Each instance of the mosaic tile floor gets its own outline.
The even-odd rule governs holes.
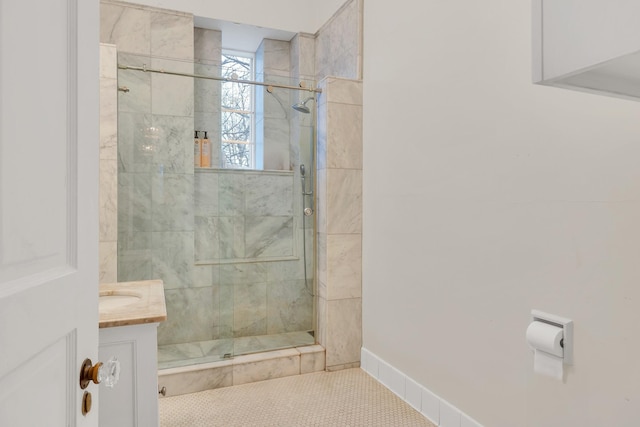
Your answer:
[[[225,354],[229,354],[235,356],[265,351],[269,351],[311,345],[315,343],[314,337],[306,331],[258,336],[234,338],[158,346],[158,363],[159,369],[165,369],[204,363],[215,362],[223,359]]]
[[[321,372],[282,378],[160,399],[160,427],[213,427],[217,426],[234,427],[291,427],[314,426],[329,427],[334,426],[401,427],[435,427],[419,413],[359,368],[333,372]]]

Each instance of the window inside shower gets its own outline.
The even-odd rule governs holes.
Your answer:
[[[222,168],[233,168],[256,169],[255,146],[255,86],[241,81],[251,81],[255,79],[254,68],[254,55],[245,53],[230,51],[224,51],[221,60],[221,77],[229,79],[221,83],[221,148]]]
[[[315,217],[312,213],[314,195],[315,103],[309,113],[296,111],[291,106],[307,98],[310,93],[299,90],[300,86],[314,88],[314,82],[293,80],[258,69],[254,71],[264,85],[251,85],[252,99],[223,104],[225,89],[223,57],[183,61],[122,53],[118,54],[118,64],[130,67],[118,69],[118,85],[129,89],[118,94],[118,282],[161,278],[164,282],[167,318],[158,329],[158,356],[160,369],[216,361],[244,354],[314,344],[314,301]],[[212,152],[212,168],[194,167],[194,133],[207,130]],[[253,149],[233,166],[221,157],[253,144]],[[224,114],[236,115],[238,120],[225,129]],[[225,151],[224,145],[237,144],[236,148]],[[232,135],[234,127],[245,130]],[[257,139],[263,147],[255,149]],[[254,128],[246,131],[249,121]]]

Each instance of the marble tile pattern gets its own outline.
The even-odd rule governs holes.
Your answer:
[[[360,350],[362,346],[362,322],[361,318],[362,310],[362,303],[361,298],[350,298],[348,299],[331,300],[327,301],[327,328],[326,345],[324,345],[326,352],[326,364],[328,368],[334,366],[351,364],[360,362]]]
[[[326,261],[327,267],[325,283],[327,284],[327,290],[326,295],[328,300],[334,300],[348,298],[357,298],[361,297],[361,291],[362,275],[361,271],[362,259],[362,246],[360,234],[328,234],[326,244]]]
[[[326,299],[327,297],[327,274],[328,264],[327,241],[327,234],[320,231],[317,235],[317,250],[318,254],[317,261],[317,269],[316,273],[318,285],[317,292],[319,296]]]
[[[312,317],[313,309],[313,290],[311,286],[305,285],[305,280],[291,280],[287,281],[268,282],[267,295],[267,333],[271,334],[274,333],[313,330],[313,321]]]
[[[291,41],[291,76],[300,80],[312,80],[315,76],[315,45],[316,41],[314,35],[306,33],[297,33]]]
[[[194,179],[194,213],[196,216],[209,217],[215,217],[219,216],[219,182],[221,175],[212,171],[201,172],[203,173],[196,173]]]
[[[115,47],[108,45],[101,45],[100,54],[101,67],[100,86],[100,160],[113,160],[117,159],[117,106],[118,95],[117,86],[118,86],[117,77],[111,77],[116,71],[116,56]],[[112,72],[106,69],[113,66]]]
[[[182,116],[193,117],[194,113],[194,78],[156,73],[151,73],[151,112],[154,114],[174,116]],[[181,73],[193,74],[194,67],[192,62],[186,62],[164,59],[152,58],[151,63],[151,67]]]
[[[132,173],[120,172],[118,175],[118,226],[119,232],[150,231],[152,230],[151,216],[152,212],[152,175],[147,173]]]
[[[166,116],[154,114],[152,117],[152,126],[155,132],[155,141],[153,155],[153,167],[156,172],[162,170],[163,173],[171,173],[193,175],[193,129],[194,121],[193,117]]]
[[[166,396],[173,396],[230,386],[233,385],[233,365],[231,361],[220,361],[212,366],[204,365],[199,365],[199,369],[186,370],[184,369],[172,369],[160,370],[158,378],[158,388],[166,388]]]
[[[250,216],[293,216],[293,177],[290,173],[279,175],[265,175],[258,172],[246,174],[245,183],[245,203],[246,211],[245,215]]]
[[[268,39],[264,39],[262,43],[265,54],[264,55],[264,63],[263,65],[265,74],[270,74],[274,76],[278,76],[289,77],[291,65],[290,62],[290,42],[286,41]]]
[[[362,12],[363,0],[351,0],[346,2],[322,28],[316,33],[315,59],[315,73],[317,81],[329,76],[342,77],[352,79],[362,79],[362,25],[363,17]]]
[[[211,165],[218,168],[221,164],[221,149],[220,145],[221,133],[220,123],[221,119],[220,110],[220,103],[221,83],[218,81],[202,79],[194,79],[194,130],[207,131],[207,135],[212,143],[211,152]],[[220,31],[198,28],[194,28],[194,72],[201,75],[210,76],[219,76],[222,48],[222,35]]]
[[[246,216],[245,221],[245,256],[248,258],[273,257],[285,257],[294,255],[293,249],[294,243],[293,217],[289,216]]]
[[[119,85],[129,87],[129,92],[117,92],[119,113],[117,168],[120,174],[118,185],[118,264],[120,278],[135,279],[163,278],[168,290],[186,287],[192,284],[194,251],[193,246],[193,84],[190,79],[132,71],[120,70],[117,75]],[[101,6],[100,40],[115,45],[118,51],[118,63],[188,71],[193,70],[193,15],[110,0],[102,0]]]
[[[296,244],[302,237],[295,235],[294,218],[293,174],[289,172],[276,173],[248,172],[236,172],[209,170],[202,170],[195,174],[195,191],[194,204],[196,235],[196,263],[218,263],[222,261],[242,261],[254,259],[297,256]]]
[[[300,374],[300,353],[295,349],[286,349],[272,352],[272,358],[266,360],[263,354],[240,356],[234,360],[233,371],[233,385],[245,384],[273,378],[278,378]]]
[[[123,281],[145,280],[152,276],[152,269],[151,232],[137,232],[133,231],[127,232],[120,231],[118,235],[118,254],[117,258],[118,280]]]
[[[323,347],[319,345],[311,345],[313,346],[301,347],[296,348],[300,353],[300,373],[303,374],[322,371],[325,369],[325,351]]]
[[[222,48],[222,35],[221,31],[201,28],[194,28],[194,60],[198,63],[213,65],[219,65],[221,60]]]
[[[100,43],[100,69],[99,74],[101,78],[112,79],[117,79],[117,50],[115,44],[104,43]]]
[[[358,169],[326,169],[326,175],[328,192],[326,198],[326,232],[332,234],[357,234],[362,232],[362,170]]]
[[[332,108],[328,111],[327,124],[327,157],[326,159],[328,168],[343,168],[362,169],[362,105],[353,105],[330,101]]]
[[[240,260],[245,258],[245,238],[246,234],[245,229],[245,218],[240,216],[235,216],[231,217],[222,217],[218,218],[219,230],[220,235],[219,242],[219,253],[220,259],[227,260]]]
[[[212,332],[215,323],[216,312],[210,308],[216,305],[215,287],[210,287],[196,288],[171,289],[165,290],[167,311],[167,320],[158,327],[158,344],[161,345],[200,341],[205,341],[213,339]]]
[[[269,93],[263,90],[258,91],[259,95],[256,100],[256,122],[260,127],[259,131],[264,152],[264,169],[271,170],[291,170],[293,161],[290,157],[290,146],[299,144],[290,138],[290,126],[289,119],[292,114],[290,107],[291,103],[289,91],[278,89]],[[268,82],[290,84],[290,73],[291,65],[290,42],[264,39],[256,51],[256,67],[263,74],[256,79]]]
[[[193,197],[194,179],[193,175],[185,174],[158,173],[153,175],[152,182],[152,203],[151,207],[152,219],[152,231],[194,231],[194,217],[193,213],[194,209]]]
[[[265,335],[267,332],[267,283],[239,283],[234,286],[234,321],[233,325],[234,331],[234,336],[246,336]]]
[[[117,172],[117,163],[115,159],[101,159],[99,163],[99,240],[102,242],[114,242],[117,240],[118,214],[118,206],[117,191],[118,187]]]
[[[99,283],[117,282],[118,193],[117,162],[117,80],[116,51],[115,46],[106,44],[100,44],[100,123],[99,150],[100,156],[99,169]]]
[[[244,216],[245,212],[245,181],[243,173],[238,172],[236,173],[221,173],[219,177],[218,199],[219,213],[220,216]]]
[[[128,88],[130,92],[118,92],[118,111],[145,114],[151,114],[151,84],[152,74],[133,70],[128,70],[118,69],[118,82],[119,86]],[[144,66],[151,67],[151,60],[149,56],[144,56],[118,51],[118,63],[124,65],[141,67]]]
[[[317,272],[318,284],[318,342],[326,348],[326,363],[329,370],[345,369],[358,364],[360,356],[358,352],[362,338],[361,324],[362,252],[362,124],[362,81],[330,77],[319,83],[323,90],[319,100],[317,160],[318,166],[318,232],[317,236],[318,252]],[[339,16],[349,9],[347,4],[334,19],[334,24],[339,21]],[[353,0],[350,4],[356,4],[358,0]]]
[[[150,11],[150,29],[151,41],[150,45],[151,51],[151,55],[155,57],[166,57],[186,60],[188,61],[193,60],[194,54],[194,32],[193,17],[188,14],[181,15],[176,13],[168,13],[157,11]]]
[[[119,101],[118,128],[118,171],[129,173],[140,173],[144,172],[149,173],[153,172],[153,157],[157,138],[157,134],[151,131],[152,127],[152,114],[144,113],[127,112],[122,110],[123,102],[122,97]]]
[[[116,44],[119,51],[145,55],[151,55],[151,10],[132,6],[121,2],[114,2],[102,0],[100,7],[100,42],[105,43]]]
[[[99,283],[111,283],[117,281],[117,241],[111,242],[99,242]]]
[[[212,263],[220,259],[220,241],[221,231],[220,218],[215,217],[197,216],[195,218],[195,262],[200,263]]]
[[[231,309],[220,307],[220,325],[228,325],[234,337],[313,329],[312,315],[313,311],[311,284],[304,286],[304,262],[300,257],[302,253],[302,227],[294,219],[301,211],[294,209],[294,181],[292,172],[239,172],[206,170],[195,173],[195,258],[199,268],[208,264],[219,267],[219,286],[233,286],[231,293]],[[312,253],[313,235],[310,229],[307,237],[310,255]],[[312,277],[312,258],[309,256],[308,277]],[[224,326],[218,332],[223,333],[228,331]],[[301,189],[297,180],[298,186],[295,193],[299,194]],[[283,257],[290,260],[273,261]],[[259,263],[261,259],[271,262]]]
[[[167,231],[165,232],[151,232],[151,250],[152,272],[153,277],[159,277],[163,278],[166,290],[192,287],[194,271],[194,232],[175,232]]]
[[[172,396],[260,381],[269,379],[322,371],[325,367],[324,358],[324,349],[316,344],[286,349],[269,351],[196,365],[160,369],[158,377],[159,388],[166,387],[167,396]],[[159,359],[164,351],[172,351],[166,346],[161,346],[159,353]],[[185,346],[185,349],[176,351],[189,351]]]

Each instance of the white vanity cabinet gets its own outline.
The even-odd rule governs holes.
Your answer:
[[[105,361],[114,356],[119,360],[121,369],[119,382],[111,389],[100,385],[99,406],[99,427],[150,427],[159,425],[158,412],[157,355],[157,329],[158,323],[105,328],[99,329],[99,360]]]
[[[99,399],[99,427],[155,427],[159,426],[158,401],[157,358],[157,328],[160,322],[166,320],[166,311],[163,284],[159,279],[147,281],[127,282],[100,285],[100,299],[99,360],[105,362],[115,355],[120,363],[120,376],[118,382],[112,389],[100,384]]]
[[[640,96],[640,26],[637,21],[640,14],[640,1],[634,0],[532,0],[532,50],[533,82],[542,84],[638,100]]]

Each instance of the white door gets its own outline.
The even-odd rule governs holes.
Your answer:
[[[99,64],[98,60],[99,0],[0,0],[0,427],[97,426],[97,385],[92,384],[87,389],[94,397],[93,410],[84,417],[81,413],[82,390],[79,385],[80,366],[85,358],[97,359],[98,255],[98,176]]]

